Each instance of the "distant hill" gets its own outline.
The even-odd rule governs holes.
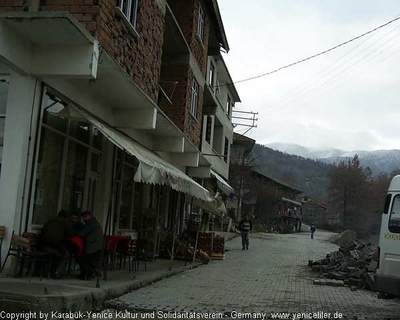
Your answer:
[[[318,160],[329,164],[336,163],[349,158],[353,158],[355,154],[358,154],[362,167],[370,167],[374,176],[375,176],[383,172],[390,174],[395,171],[400,169],[400,150],[388,150],[366,151],[345,151],[338,149],[331,148],[325,149],[315,149],[307,148],[303,146],[295,144],[275,143],[267,144],[267,147],[284,152],[288,154],[295,155],[310,159]]]
[[[256,144],[253,150],[253,155],[256,161],[258,170],[270,177],[278,179],[295,187],[303,191],[308,195],[322,201],[326,199],[327,177],[327,173],[331,165],[323,162],[285,153],[260,145]]]

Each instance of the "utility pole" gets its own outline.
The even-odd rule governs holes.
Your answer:
[[[240,173],[239,188],[239,192],[237,214],[237,220],[241,219],[242,198],[243,186],[243,179],[244,173],[243,175],[244,165],[244,160],[245,156],[243,151],[242,156],[240,168]]]

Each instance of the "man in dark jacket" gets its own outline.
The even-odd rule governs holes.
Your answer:
[[[101,226],[91,212],[87,211],[82,213],[82,217],[85,223],[84,227],[82,229],[78,235],[84,238],[84,253],[82,258],[80,278],[83,280],[88,280],[93,278],[96,274],[100,272],[100,264],[101,254],[103,246],[103,231]]]
[[[79,233],[83,228],[84,227],[84,223],[81,221],[79,213],[75,212],[71,212],[68,218],[68,219],[71,224],[73,229],[76,232],[74,233]]]
[[[239,230],[241,231],[242,243],[242,250],[248,249],[249,245],[249,234],[252,229],[252,223],[249,219],[249,217],[247,213],[244,218],[244,219],[241,220],[239,224]]]
[[[52,219],[45,224],[42,230],[41,237],[41,244],[42,250],[47,252],[53,256],[53,260],[52,267],[50,271],[51,277],[55,278],[59,278],[61,277],[58,271],[59,267],[65,256],[67,252],[68,244],[68,238],[72,236],[74,232],[71,225],[67,219],[68,214],[65,210],[61,210],[56,218]]]

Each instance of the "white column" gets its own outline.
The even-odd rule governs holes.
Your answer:
[[[29,171],[32,165],[32,154],[35,137],[34,133],[36,129],[37,118],[40,96],[40,83],[36,83],[36,79],[29,76],[23,76],[14,73],[10,75],[10,81],[7,104],[3,151],[0,184],[0,224],[6,226],[6,233],[2,248],[2,260],[4,261],[9,245],[12,232],[19,234],[24,231],[24,223],[27,217],[26,202],[23,195],[28,193],[30,173],[26,171]],[[23,215],[21,212],[24,201],[25,202]],[[30,135],[32,143],[28,143]],[[24,191],[24,183],[26,186]]]

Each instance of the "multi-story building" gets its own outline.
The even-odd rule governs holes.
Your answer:
[[[231,83],[220,90],[227,97],[220,100],[220,109],[205,113],[220,120],[213,122],[213,149],[221,158],[215,164],[202,143],[203,106],[209,106],[205,101],[206,84],[211,71],[208,62],[218,57],[216,81],[232,82],[220,55],[220,47],[229,51],[217,3],[213,0],[170,1],[162,0],[10,0],[0,3],[0,135],[1,140],[0,213],[0,224],[7,226],[3,250],[7,249],[12,231],[19,233],[26,231],[38,232],[44,223],[62,209],[73,211],[92,210],[109,233],[138,233],[153,240],[156,255],[159,226],[179,230],[183,228],[184,202],[193,197],[206,203],[212,200],[208,191],[190,177],[209,178],[212,169],[227,179],[227,170],[223,162],[228,163],[232,129],[226,110],[228,93],[232,104],[240,99]],[[173,217],[180,210],[179,220]]]

